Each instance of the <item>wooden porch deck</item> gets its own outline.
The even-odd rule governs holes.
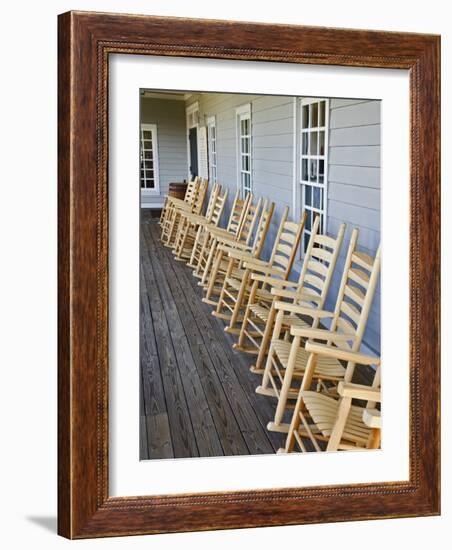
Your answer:
[[[202,292],[191,272],[183,263],[175,261],[170,249],[163,247],[159,240],[160,228],[150,211],[143,210],[141,226],[141,382],[140,429],[140,459],[149,459],[268,454],[274,453],[285,441],[285,435],[267,432],[266,425],[273,415],[276,401],[256,394],[255,388],[261,380],[248,370],[255,357],[234,351],[231,346],[233,340],[224,330],[224,324],[211,315],[212,308],[201,302]]]

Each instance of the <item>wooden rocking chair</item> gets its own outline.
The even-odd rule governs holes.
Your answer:
[[[293,264],[304,227],[307,215],[306,211],[298,223],[288,221],[288,206],[284,210],[269,262],[254,258],[248,253],[236,250],[228,250],[230,262],[223,284],[216,310],[212,314],[218,317],[229,321],[229,325],[225,328],[226,332],[238,334],[240,329],[235,326],[242,320],[240,316],[246,306],[252,286],[251,274],[259,273],[283,280],[287,280]],[[272,301],[271,287],[265,282],[260,282],[256,294],[256,298],[263,301]],[[237,260],[243,263],[243,269],[233,272],[235,264]]]
[[[199,242],[203,229],[204,225],[218,226],[227,198],[228,192],[227,188],[222,194],[222,189],[220,185],[216,184],[213,189],[205,216],[192,213],[182,213],[177,236],[175,242],[173,253],[178,261],[189,261],[191,257],[193,247]]]
[[[249,246],[262,204],[262,198],[255,204],[253,204],[253,196],[249,193],[239,218],[239,212],[233,216],[239,220],[239,223],[231,224],[231,228],[222,229],[215,227],[208,227],[209,234],[204,248],[199,257],[198,262],[193,274],[200,279],[199,285],[207,289],[209,277],[212,269],[217,252],[217,247],[221,244],[227,246],[229,243],[232,247],[235,243],[239,243]]]
[[[165,222],[165,224],[162,228],[161,240],[165,247],[174,247],[175,241],[178,231],[182,213],[188,213],[201,214],[208,188],[208,179],[202,179],[195,190],[195,195],[190,205],[184,201],[179,199],[176,202],[172,201],[174,206],[171,210],[171,214]]]
[[[253,197],[248,193],[245,199],[240,199],[240,192],[237,191],[233,202],[228,222],[226,228],[221,228],[216,225],[208,223],[202,224],[202,229],[193,248],[191,258],[187,265],[194,268],[193,273],[195,277],[200,278],[206,264],[213,239],[215,234],[228,236],[230,238],[236,238],[239,232],[250,201]]]
[[[188,183],[186,191],[183,200],[177,198],[170,195],[166,195],[159,222],[160,227],[164,225],[173,208],[175,208],[179,203],[179,205],[183,202],[189,205],[193,204],[196,194],[196,190],[201,180],[200,176],[196,176],[193,180]]]
[[[289,425],[282,422],[284,413],[288,407],[288,401],[297,399],[299,388],[291,386],[294,380],[302,378],[307,367],[310,356],[305,349],[304,344],[307,339],[326,341],[329,345],[333,344],[340,348],[355,352],[359,351],[366,326],[378,279],[380,268],[380,247],[374,259],[356,249],[358,230],[354,228],[345,262],[343,274],[334,312],[281,302],[274,303],[277,314],[274,329],[261,386],[256,389],[257,393],[278,398],[274,421],[267,426],[270,431],[287,432]],[[350,382],[353,375],[353,364],[349,364],[346,370],[338,360],[327,357],[320,357],[315,373],[319,388],[327,389],[324,382],[328,381],[336,385],[340,381]],[[319,322],[323,319],[332,319],[330,329],[295,326],[289,328],[293,341],[280,337],[281,327],[288,312],[313,318]]]
[[[305,372],[291,421],[284,449],[279,449],[278,453],[292,453],[297,445],[301,452],[308,452],[304,439],[308,439],[316,452],[325,451],[371,449],[379,448],[381,431],[380,413],[375,404],[381,402],[380,385],[380,360],[375,357],[326,345],[308,342],[305,349],[310,355],[309,363],[311,367]],[[352,365],[376,365],[376,369],[372,386],[361,385],[343,381],[338,384],[339,400],[318,392],[309,390],[312,381],[314,366],[323,358],[346,361]],[[364,405],[352,403],[354,399],[368,402]]]
[[[313,223],[309,242],[304,257],[302,268],[297,282],[266,277],[259,274],[254,274],[250,277],[254,280],[241,328],[238,342],[233,347],[237,350],[258,355],[255,365],[250,368],[252,372],[262,374],[265,360],[273,330],[277,311],[274,304],[279,300],[288,299],[290,303],[321,310],[324,305],[329,289],[336,263],[341,247],[345,231],[345,224],[341,225],[336,238],[319,234],[320,216],[316,216]],[[281,331],[289,326],[317,326],[318,318],[314,317],[311,323],[291,312],[281,326]],[[265,283],[270,286],[273,299],[271,303],[259,300],[257,292],[260,283]]]
[[[252,212],[252,207],[250,213],[245,222],[245,228],[241,234],[247,237],[244,243],[242,240],[219,238],[219,243],[216,243],[215,259],[213,263],[204,287],[206,291],[206,295],[202,301],[211,305],[216,306],[218,302],[214,299],[214,295],[220,295],[226,273],[230,268],[234,274],[236,270],[241,270],[242,260],[235,260],[235,266],[230,267],[231,259],[228,255],[229,250],[237,250],[248,254],[253,258],[259,259],[263,248],[275,207],[274,203],[269,204],[265,199],[262,210],[252,246],[249,243],[254,225],[254,217],[259,210],[260,200],[256,208],[256,211]]]

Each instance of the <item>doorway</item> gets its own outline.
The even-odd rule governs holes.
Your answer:
[[[189,128],[189,153],[190,165],[189,167],[191,178],[192,179],[198,176],[198,146],[197,131],[197,127]]]

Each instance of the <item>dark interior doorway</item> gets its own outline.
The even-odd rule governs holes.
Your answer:
[[[190,173],[192,178],[198,176],[198,157],[197,134],[197,128],[195,127],[189,129],[189,136],[190,158]]]

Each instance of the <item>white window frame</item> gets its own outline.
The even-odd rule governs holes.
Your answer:
[[[197,101],[186,107],[186,124],[187,146],[187,167],[188,181],[192,180],[191,179],[190,166],[190,146],[189,131],[192,127],[197,129],[197,148],[198,170],[199,173],[200,167],[199,126],[199,102]]]
[[[218,150],[217,148],[218,144],[217,135],[216,118],[214,115],[206,118],[207,134],[208,145],[209,181],[213,184],[217,183],[218,179]]]
[[[309,227],[312,227],[314,216],[317,213],[321,215],[320,233],[325,233],[327,229],[328,195],[328,161],[329,139],[329,98],[310,98],[299,98],[298,103],[299,106],[298,110],[297,137],[298,145],[297,149],[298,153],[298,173],[297,184],[300,188],[300,192],[298,196],[301,198],[301,212],[307,210],[309,218],[308,223]],[[325,102],[325,117],[324,124],[320,126],[318,118],[316,126],[311,126],[313,108],[310,106],[321,102]],[[310,235],[310,230],[305,227],[301,250],[303,255],[307,246],[308,238],[304,235]],[[314,206],[314,189],[320,189],[321,199],[320,207]],[[309,111],[307,128],[303,126],[303,107],[308,106]],[[309,173],[312,165],[312,160],[317,168],[316,180],[312,181],[309,177]],[[311,134],[317,132],[316,153],[311,150]],[[320,155],[320,132],[324,132],[324,154]],[[320,161],[324,162],[323,178],[323,182],[319,182],[319,169]],[[303,134],[307,134],[307,150],[303,151]],[[308,186],[310,188],[311,198],[311,204],[306,203]],[[304,177],[303,161],[306,161],[307,173],[308,177]],[[319,117],[319,110],[317,106],[317,117]]]
[[[252,136],[252,122],[251,103],[248,103],[236,108],[236,149],[237,153],[236,157],[237,161],[237,187],[240,191],[243,197],[245,196],[247,192],[252,192],[253,188],[253,170],[252,153],[253,149]],[[241,122],[244,120],[249,120],[249,134],[242,136],[241,131]],[[249,139],[249,153],[244,153],[242,150],[242,137],[248,137]],[[249,157],[249,170],[242,170],[242,157],[247,156]],[[249,174],[249,185],[247,189],[242,182],[242,174]]]
[[[140,186],[141,194],[147,196],[160,195],[159,167],[158,150],[158,141],[157,124],[141,123],[140,126]],[[141,163],[143,160],[143,150],[142,146],[143,138],[142,131],[150,131],[152,134],[152,154],[154,178],[154,187],[150,188],[142,187],[143,180],[141,174]],[[146,183],[146,176],[144,180]]]

